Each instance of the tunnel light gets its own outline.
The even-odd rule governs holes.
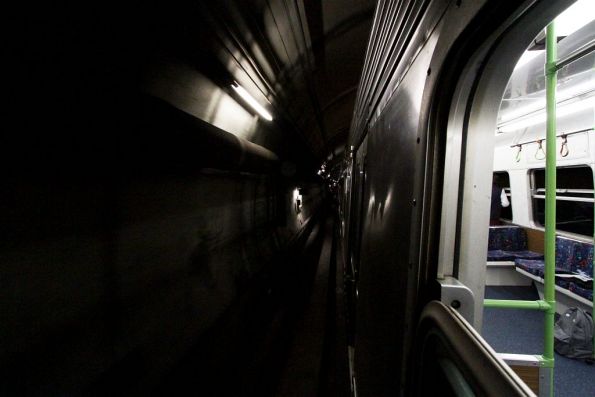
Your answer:
[[[300,193],[300,188],[296,187],[293,192],[293,196],[294,208],[296,212],[296,213],[300,213],[301,211],[303,200],[302,196]]]
[[[518,130],[542,123],[545,123],[546,119],[546,113],[542,111],[538,114],[527,117],[521,120],[508,123],[497,128],[501,132],[510,132]],[[595,109],[595,95],[584,100],[574,102],[557,108],[556,113],[556,118],[560,118],[574,114],[587,109]]]
[[[260,116],[266,120],[271,121],[273,120],[272,115],[242,87],[235,83],[231,86],[238,94],[241,98],[245,100],[247,104],[251,106]]]

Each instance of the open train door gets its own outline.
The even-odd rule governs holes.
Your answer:
[[[474,2],[431,2],[400,7],[401,2],[380,2],[374,27],[381,30],[368,53],[370,69],[358,99],[360,112],[354,116],[352,141],[356,145],[366,136],[367,150],[361,260],[359,272],[352,391],[355,396],[470,395],[517,396],[534,394],[478,334],[482,327],[493,159],[493,145],[502,95],[516,63],[536,35],[572,2],[536,0],[509,2],[487,0]],[[400,27],[390,48],[398,49],[399,57],[391,58],[392,50],[384,50],[392,32],[390,26]],[[409,44],[400,31],[417,32],[416,40]],[[390,70],[394,75],[385,77],[376,71]],[[383,66],[390,60],[398,67]],[[383,26],[388,37],[382,38]]]
[[[414,351],[415,362],[414,379],[411,390],[415,396],[534,396],[534,392],[503,362],[483,339],[461,315],[457,310],[437,301],[432,301],[425,306],[417,330],[417,341]]]
[[[503,360],[478,333],[482,328],[493,157],[493,145],[497,117],[502,95],[516,63],[533,38],[572,2],[526,1],[523,7],[514,8],[513,3],[488,2],[463,32],[459,33],[457,42],[444,62],[436,55],[428,71],[439,71],[440,79],[433,92],[432,114],[436,117],[428,124],[436,126],[430,134],[429,150],[437,159],[427,182],[427,209],[421,246],[429,247],[426,263],[436,264],[436,273],[428,272],[426,282],[429,287],[436,275],[439,292],[427,291],[425,298],[441,300],[428,302],[420,313],[412,356],[413,377],[410,381],[411,395],[504,396],[531,396],[537,388],[541,395],[551,395],[550,378],[539,373],[538,387],[531,389]],[[445,36],[437,43],[437,48],[447,48],[449,38]],[[432,211],[440,211],[440,216],[432,218]],[[446,20],[445,25],[455,26]]]

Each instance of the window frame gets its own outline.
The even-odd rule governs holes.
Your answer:
[[[561,169],[566,169],[579,168],[588,170],[591,174],[589,179],[591,182],[592,189],[577,189],[565,187],[560,189],[559,182],[557,188],[556,204],[558,208],[558,203],[563,201],[568,202],[591,203],[595,204],[595,173],[591,165],[587,164],[576,164],[578,165],[559,166],[556,168],[557,172]],[[537,185],[536,172],[540,171],[544,172],[544,168],[541,167],[537,168],[528,169],[530,181],[530,218],[535,227],[540,229],[544,229],[544,225],[537,213],[538,209],[537,200],[545,200],[545,187],[540,187]],[[574,231],[564,230],[559,228],[557,218],[556,227],[556,234],[592,240],[593,234],[584,234]],[[561,196],[557,194],[572,194],[572,193],[584,195],[589,197]],[[593,212],[591,216],[592,221],[595,221]]]
[[[496,175],[506,175],[500,179],[507,179],[508,187],[503,186],[502,188],[505,192],[509,201],[509,206],[502,208],[500,219],[509,222],[514,223],[514,214],[512,198],[512,192],[510,178],[510,174],[508,170],[502,170],[498,171],[493,171],[493,177]],[[504,217],[503,215],[508,212],[510,210],[510,218]]]

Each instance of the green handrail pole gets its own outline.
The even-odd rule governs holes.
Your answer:
[[[556,64],[557,52],[557,40],[554,21],[546,27],[546,63],[545,68],[546,90],[546,113],[547,117],[546,132],[546,172],[545,225],[545,249],[544,300],[551,306],[545,311],[544,361],[551,363],[552,373],[550,380],[550,395],[553,396],[554,333],[555,299],[555,255],[556,211],[556,98],[557,72]]]
[[[511,309],[537,310],[544,311],[548,310],[550,306],[546,301],[540,300],[535,301],[513,300],[484,299],[484,307],[488,308]]]

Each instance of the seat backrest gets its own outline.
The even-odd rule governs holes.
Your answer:
[[[495,250],[518,251],[527,249],[527,238],[525,230],[518,226],[491,226],[489,229],[489,233],[488,250]]]
[[[577,241],[572,239],[556,236],[556,268],[567,271],[571,272],[573,265],[575,248]]]
[[[593,276],[593,255],[594,249],[592,244],[575,240],[570,238],[557,236],[556,239],[556,267],[568,271],[585,275],[591,277]]]
[[[593,258],[594,248],[593,244],[586,243],[576,241],[575,246],[571,271],[575,273],[583,274],[589,277],[593,277]]]

